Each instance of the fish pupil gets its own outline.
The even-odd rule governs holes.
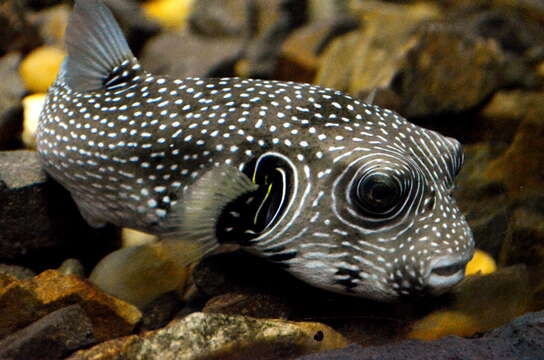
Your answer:
[[[355,197],[360,209],[366,213],[376,216],[384,216],[391,212],[397,205],[401,198],[401,189],[395,181],[385,174],[376,174],[368,176],[362,177],[357,184]]]

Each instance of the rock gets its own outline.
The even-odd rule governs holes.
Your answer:
[[[465,271],[465,276],[470,275],[479,274],[484,275],[492,273],[496,271],[497,267],[495,260],[488,254],[478,249],[476,249],[472,258],[467,265]]]
[[[496,41],[480,38],[450,25],[437,23],[420,30],[416,35],[416,43],[406,54],[402,67],[395,75],[392,86],[401,99],[402,114],[409,117],[419,117],[445,113],[458,113],[473,108],[481,103],[495,91],[504,86],[503,79],[503,74],[506,68],[506,59]]]
[[[544,311],[525,315],[498,329],[491,331],[479,338],[468,339],[452,336],[431,342],[415,340],[409,340],[386,346],[374,346],[364,347],[357,345],[351,345],[343,349],[309,355],[298,358],[298,360],[333,360],[337,359],[348,360],[409,360],[413,359],[426,360],[448,360],[452,359],[475,360],[514,360],[537,359],[542,358],[542,345],[544,341]]]
[[[44,316],[58,309],[74,304],[78,304],[84,309],[92,324],[95,338],[99,341],[103,341],[113,338],[129,334],[141,317],[141,313],[133,306],[103,293],[85,280],[73,275],[62,275],[54,270],[48,270],[31,279],[17,281],[10,284],[0,292],[0,337],[5,336],[30,324]]]
[[[303,82],[312,83],[317,72],[319,61],[319,56],[328,43],[337,37],[355,29],[359,23],[350,18],[343,19],[330,19],[326,21],[315,22],[304,26],[293,31],[282,45],[276,79]]]
[[[96,341],[93,335],[93,329],[92,324],[85,312],[79,305],[71,305],[55,311],[47,315],[28,326],[8,336],[0,341],[0,359],[25,360],[46,360],[61,359],[74,351],[94,344]]]
[[[154,20],[162,26],[168,28],[174,29],[183,27],[186,25],[189,14],[193,6],[194,0],[153,0],[144,4],[143,7],[145,13],[147,17]]]
[[[21,265],[27,264],[34,269],[39,269],[56,267],[63,260],[72,256],[81,260],[85,266],[94,263],[115,245],[117,235],[114,228],[92,229],[84,221],[68,192],[47,178],[41,167],[37,154],[30,151],[9,151],[0,153],[0,224],[0,259],[9,262],[16,262]]]
[[[0,265],[0,274],[6,274],[13,277],[14,279],[18,280],[22,280],[34,277],[36,274],[31,270],[27,268],[15,265],[1,264]]]
[[[231,315],[241,315],[259,318],[276,318],[287,319],[292,311],[291,306],[282,298],[266,294],[230,293],[214,297],[208,301],[202,311],[206,313],[217,313]]]
[[[138,327],[138,332],[142,333],[147,331],[159,329],[167,325],[183,307],[184,303],[180,298],[179,294],[175,292],[169,292],[159,297],[145,307],[143,311],[143,316]]]
[[[0,78],[3,80],[0,84],[0,149],[6,149],[16,147],[19,134],[22,126],[22,108],[20,102],[25,92],[23,83],[17,71],[21,57],[18,53],[12,53],[5,56],[0,59]]]
[[[56,6],[50,7],[39,12],[31,19],[32,22],[39,30],[41,37],[46,44],[61,47],[63,46],[64,36],[65,31],[71,10],[71,7],[66,4],[62,4]]]
[[[19,0],[9,0],[0,2],[0,29],[3,29],[0,33],[0,54],[11,52],[21,52],[26,53],[42,43],[38,33],[37,29],[30,24],[28,20],[28,13],[25,9],[24,4]]]
[[[129,354],[133,345],[138,343],[139,337],[135,335],[114,339],[109,341],[103,342],[87,350],[81,350],[76,352],[65,360],[120,360],[135,359],[132,357],[124,355]]]
[[[40,115],[46,100],[46,93],[40,93],[27,96],[23,99],[24,112],[24,116],[23,131],[21,137],[23,143],[27,148],[34,149],[36,146],[36,134],[39,122]]]
[[[167,32],[157,36],[150,40],[143,49],[140,61],[145,69],[156,74],[166,74],[176,78],[183,78],[193,76],[201,76],[208,77],[228,75],[232,75],[234,63],[240,56],[243,41],[239,38],[211,38],[193,34],[186,30],[174,33]]]
[[[222,358],[251,359],[289,359],[300,355],[323,350],[342,348],[348,344],[342,336],[323,324],[303,322],[299,323],[279,320],[262,320],[239,316],[230,316],[215,314],[194,313],[182,319],[173,321],[166,327],[157,331],[149,332],[136,339],[132,337],[98,346],[109,350],[107,359],[148,359],[152,358],[171,359],[217,359]],[[93,359],[102,359],[96,356],[101,353],[91,349],[78,352],[68,359],[74,360]]]
[[[143,245],[157,241],[157,236],[145,233],[131,229],[127,228],[122,228],[122,239],[123,247],[127,247]]]
[[[136,306],[141,309],[161,295],[174,290],[182,291],[188,279],[188,273],[187,264],[191,262],[184,255],[191,251],[181,242],[173,242],[162,241],[154,243],[120,249],[108,255],[97,264],[90,276],[89,280],[104,291]]]
[[[242,72],[237,75],[253,78],[273,78],[278,64],[282,44],[292,31],[303,24],[306,19],[306,2],[298,0],[279,0],[277,1],[257,1],[255,17],[257,28],[252,37],[247,43],[244,49],[244,55],[245,65],[241,67]]]
[[[529,102],[531,98],[526,100],[525,115],[517,130],[516,134],[509,148],[499,157],[490,162],[485,170],[484,176],[491,181],[495,181],[504,184],[508,192],[509,197],[515,199],[525,199],[537,196],[541,193],[544,169],[544,124],[544,102],[541,95],[533,98],[534,102]]]
[[[74,258],[65,260],[57,270],[60,273],[64,275],[74,275],[78,276],[82,278],[85,276],[84,272],[84,268],[80,261],[77,259],[72,259]]]
[[[376,103],[393,109],[400,110],[400,98],[391,87],[393,80],[400,69],[408,50],[414,46],[413,33],[421,24],[433,19],[439,19],[443,16],[440,10],[434,5],[421,3],[412,5],[386,4],[369,1],[357,3],[356,14],[362,19],[363,27],[358,31],[349,33],[332,41],[323,53],[315,82],[319,85],[345,91],[364,99],[372,90],[377,90]]]
[[[65,52],[57,47],[51,46],[44,46],[36,49],[26,56],[24,60],[21,62],[20,69],[21,77],[26,87],[30,92],[39,93],[45,93],[56,78],[61,65],[65,56]]]
[[[250,36],[250,23],[249,19],[250,15],[254,15],[252,12],[253,7],[250,1],[246,0],[198,0],[193,3],[189,21],[191,31],[197,34],[212,37],[246,37]]]

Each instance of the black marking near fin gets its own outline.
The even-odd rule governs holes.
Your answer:
[[[259,186],[257,190],[246,194],[228,204],[218,220],[217,237],[220,242],[229,243],[233,242],[245,246],[251,246],[251,241],[257,238],[277,223],[287,207],[292,183],[292,174],[288,165],[280,158],[271,154],[264,154],[244,167],[244,173],[251,178],[253,183]]]
[[[251,182],[249,178],[237,169],[232,167],[218,167],[209,171],[200,178],[190,187],[183,200],[170,210],[174,213],[167,221],[174,230],[161,236],[161,240],[183,241],[191,246],[192,254],[188,256],[187,263],[193,262],[219,246],[216,231],[218,219],[228,204],[248,193],[256,191],[259,186]]]
[[[64,63],[60,74],[69,87],[77,91],[90,91],[102,88],[110,76],[116,66],[127,60],[132,62],[136,61],[118,24],[109,9],[99,0],[76,0],[74,8],[66,30],[65,43],[68,55]]]

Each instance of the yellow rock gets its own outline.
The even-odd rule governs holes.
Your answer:
[[[54,46],[42,46],[31,52],[22,62],[19,69],[21,76],[26,87],[30,92],[37,93],[45,93],[55,79],[65,56],[65,52]]]
[[[42,109],[44,105],[45,101],[46,94],[42,93],[26,96],[23,100],[24,116],[24,120],[22,136],[22,140],[27,148],[35,148],[35,138],[38,125],[39,121],[39,117]]]
[[[416,339],[429,341],[438,339],[447,335],[470,336],[479,331],[481,327],[478,322],[470,316],[458,311],[448,311],[446,310],[433,313],[415,323],[407,337],[411,339]]]
[[[157,241],[157,236],[131,229],[127,228],[122,228],[122,246],[125,247],[138,246],[150,243]]]
[[[474,254],[472,260],[467,264],[465,272],[466,275],[471,275],[478,274],[483,275],[492,273],[496,271],[497,267],[494,259],[488,254],[482,251],[477,249]]]
[[[168,28],[180,28],[184,26],[189,15],[194,0],[151,0],[144,4],[143,7],[146,16],[156,21],[161,25]]]

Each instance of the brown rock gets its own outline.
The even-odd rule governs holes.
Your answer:
[[[82,308],[78,305],[71,305],[55,311],[47,315],[28,326],[8,336],[0,341],[0,358],[14,360],[50,360],[63,358],[70,353],[81,348],[89,346],[96,342],[93,333],[93,328],[91,322]]]
[[[336,37],[355,29],[358,24],[352,20],[347,18],[345,19],[333,19],[311,23],[292,32],[282,45],[277,76],[275,76],[276,79],[311,83],[314,79],[319,65],[319,57],[326,45]]]
[[[333,40],[323,53],[316,79],[316,84],[345,91],[363,98],[376,89],[376,103],[385,106],[398,109],[400,100],[390,87],[398,71],[407,52],[414,44],[412,37],[414,30],[424,22],[442,17],[440,10],[435,6],[428,4],[413,4],[407,5],[378,3],[370,1],[357,3],[356,12],[363,22],[363,28],[359,31],[350,33]]]
[[[470,109],[479,104],[496,90],[504,85],[502,75],[505,69],[505,58],[497,42],[491,39],[487,40],[475,36],[461,29],[445,24],[433,24],[418,33],[415,39],[416,45],[408,51],[401,69],[395,76],[393,87],[402,100],[402,114],[409,117],[425,116],[442,113],[456,113]]]
[[[81,350],[76,352],[71,356],[65,359],[68,360],[123,360],[134,359],[125,355],[130,351],[132,345],[137,344],[139,340],[139,336],[133,335],[103,342],[87,350]]]
[[[106,295],[89,283],[73,275],[62,275],[54,270],[48,270],[31,279],[14,282],[10,284],[0,292],[0,337],[17,330],[56,310],[69,305],[78,304],[84,309],[92,322],[96,339],[101,341],[129,334],[141,317],[141,313],[135,307],[113,297]]]
[[[535,97],[536,102],[529,103],[525,108],[527,112],[524,117],[509,148],[498,158],[491,162],[485,171],[485,175],[489,180],[499,182],[505,185],[508,190],[509,196],[513,198],[529,198],[536,195],[541,194],[544,176],[544,102],[541,98]]]
[[[18,72],[18,67],[21,60],[21,55],[17,53],[12,53],[0,58],[0,77],[2,81],[0,84],[0,149],[6,149],[18,146],[18,139],[22,126],[22,111],[21,100],[26,91],[21,78]]]
[[[228,293],[213,298],[208,301],[202,311],[206,313],[218,313],[230,315],[241,315],[259,318],[276,318],[287,319],[292,311],[292,309],[286,301],[279,297],[266,294]]]

